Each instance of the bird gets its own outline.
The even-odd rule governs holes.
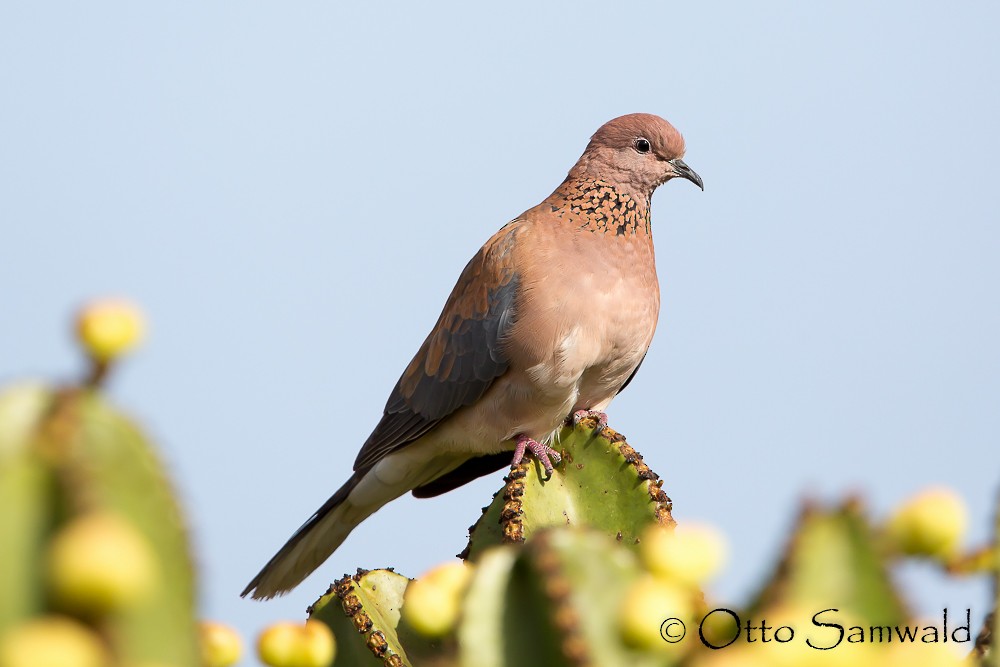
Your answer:
[[[298,529],[250,582],[241,595],[263,600],[287,593],[327,560],[356,526],[387,503],[408,492],[419,498],[436,496],[509,465],[519,465],[530,452],[550,476],[560,459],[555,440],[563,425],[593,416],[599,430],[607,426],[606,408],[634,377],[653,339],[660,303],[650,219],[651,196],[657,187],[674,178],[686,179],[704,190],[703,179],[684,162],[685,139],[669,122],[653,114],[635,113],[614,118],[596,130],[578,161],[551,195],[499,229],[466,264],[431,331],[391,391],[382,416],[356,457],[350,478]]]

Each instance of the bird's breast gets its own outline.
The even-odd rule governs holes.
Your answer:
[[[659,293],[651,245],[634,243],[620,237],[608,239],[588,238],[589,234],[585,235],[574,253],[565,254],[573,261],[552,257],[551,267],[526,290],[524,307],[518,311],[518,338],[529,343],[516,352],[522,355],[527,376],[540,394],[572,401],[575,408],[594,408],[606,405],[641,361],[655,330],[659,307]],[[600,241],[592,249],[585,246],[588,241]]]
[[[604,410],[642,360],[655,330],[659,307],[659,294],[651,239],[638,233],[606,234],[548,219],[539,222],[530,214],[521,224],[516,250],[518,289],[511,326],[501,345],[508,369],[476,404],[462,410],[435,431],[435,441],[457,449],[490,452],[509,445],[518,433],[548,443],[558,432],[565,418],[578,409]]]

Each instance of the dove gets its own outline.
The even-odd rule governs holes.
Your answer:
[[[464,267],[437,321],[389,395],[383,415],[357,455],[351,476],[292,536],[251,581],[241,595],[263,600],[288,592],[329,558],[355,527],[387,503],[410,491],[416,497],[433,497],[509,465],[519,465],[530,452],[550,476],[560,457],[553,445],[562,425],[593,416],[599,429],[607,425],[606,408],[634,377],[654,336],[660,303],[650,218],[651,195],[658,186],[674,178],[685,179],[704,189],[702,180],[683,160],[686,142],[669,122],[655,115],[638,113],[615,118],[599,128],[566,178],[550,196],[499,229]]]

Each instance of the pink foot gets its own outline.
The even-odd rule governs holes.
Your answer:
[[[541,444],[525,435],[521,434],[516,437],[516,446],[512,463],[512,467],[520,465],[524,458],[527,451],[530,451],[540,462],[545,470],[547,475],[551,476],[553,472],[553,460],[557,465],[561,460],[561,456],[557,451],[546,445]]]
[[[572,424],[575,426],[585,419],[592,418],[598,422],[594,432],[600,434],[608,425],[608,418],[605,412],[589,410],[578,410],[572,414]]]

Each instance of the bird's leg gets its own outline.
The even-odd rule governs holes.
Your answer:
[[[578,410],[571,415],[571,423],[575,426],[585,419],[590,418],[595,419],[597,424],[594,430],[597,434],[601,433],[608,425],[608,418],[606,413],[600,411],[588,410]]]
[[[557,451],[550,447],[540,443],[523,434],[516,436],[515,442],[516,446],[512,463],[512,467],[520,465],[524,458],[527,451],[530,451],[540,462],[549,476],[553,473],[553,459],[556,465],[561,461],[561,456]]]

